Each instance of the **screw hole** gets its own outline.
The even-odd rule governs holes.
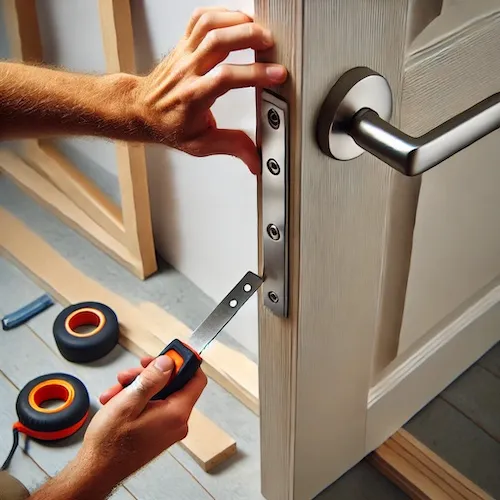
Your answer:
[[[229,303],[229,305],[231,308],[235,308],[237,306],[238,302],[236,299],[232,299]]]
[[[247,283],[248,284],[245,284],[243,288],[245,292],[250,292],[252,290],[252,286],[251,285]]]
[[[276,241],[280,239],[280,234],[279,230],[276,225],[272,224],[269,224],[267,227],[267,232],[270,238]]]
[[[270,291],[268,294],[268,296],[271,301],[271,302],[276,303],[279,301],[279,298],[275,291]]]
[[[268,121],[270,125],[273,129],[278,129],[280,125],[280,117],[277,111],[273,108],[272,108],[268,111],[267,118],[268,116]]]
[[[270,173],[274,175],[278,175],[280,172],[280,167],[276,160],[272,158],[268,160],[266,164]]]

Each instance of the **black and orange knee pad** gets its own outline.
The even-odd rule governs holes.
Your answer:
[[[104,304],[96,302],[82,302],[67,307],[58,314],[53,326],[53,332],[56,343],[61,353],[67,360],[78,363],[87,363],[101,358],[110,352],[118,343],[119,329],[118,320],[114,311]],[[88,327],[88,331],[81,333],[77,330],[84,325]]]
[[[27,384],[19,393],[16,404],[16,410],[19,421],[13,427],[22,433],[30,437],[41,440],[56,440],[65,438],[74,434],[83,426],[89,415],[90,404],[88,391],[83,383],[75,377],[65,373],[53,373],[38,377]],[[43,404],[50,400],[61,402],[56,406],[48,408]]]

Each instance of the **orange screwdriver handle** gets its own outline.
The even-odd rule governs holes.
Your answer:
[[[198,353],[182,342],[177,339],[173,339],[162,351],[159,355],[168,355],[174,362],[175,367],[173,372],[167,385],[154,396],[152,400],[164,399],[173,393],[183,388],[186,384],[195,374],[201,364],[202,360]]]

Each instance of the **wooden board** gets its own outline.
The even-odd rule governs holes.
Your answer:
[[[122,344],[139,355],[156,355],[164,348],[164,343],[145,329],[140,316],[129,302],[113,293],[84,275],[58,254],[42,239],[33,233],[23,224],[5,210],[0,209],[0,224],[2,228],[0,235],[0,245],[7,254],[24,269],[36,278],[39,283],[63,304],[77,303],[89,299],[105,303],[115,311],[119,319]],[[180,443],[205,469],[227,458],[237,450],[233,439],[226,435],[224,440],[219,439],[226,434],[221,430],[214,432],[215,424],[208,426],[206,417],[197,419],[198,410],[194,409],[190,425],[190,440]],[[206,447],[210,443],[209,453]],[[193,418],[195,423],[191,425]]]
[[[493,500],[493,498],[457,471],[429,449],[422,444],[405,430],[400,430],[373,453],[370,458],[372,464],[392,481],[394,482],[413,499],[422,500]]]

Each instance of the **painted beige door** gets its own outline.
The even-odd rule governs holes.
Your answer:
[[[319,108],[333,84],[347,70],[364,64],[383,75],[391,84],[394,108],[391,123],[410,134],[420,135],[500,89],[500,5],[499,1],[433,0],[257,0],[256,18],[271,27],[278,41],[276,50],[260,58],[285,63],[291,72],[288,84],[276,90],[290,105],[290,315],[286,320],[273,315],[263,304],[260,308],[260,351],[259,358],[261,409],[262,486],[266,499],[311,499],[384,441],[488,349],[500,340],[500,238],[498,230],[500,223],[500,132],[493,133],[419,177],[405,177],[367,153],[354,160],[339,162],[321,153],[314,134]]]

